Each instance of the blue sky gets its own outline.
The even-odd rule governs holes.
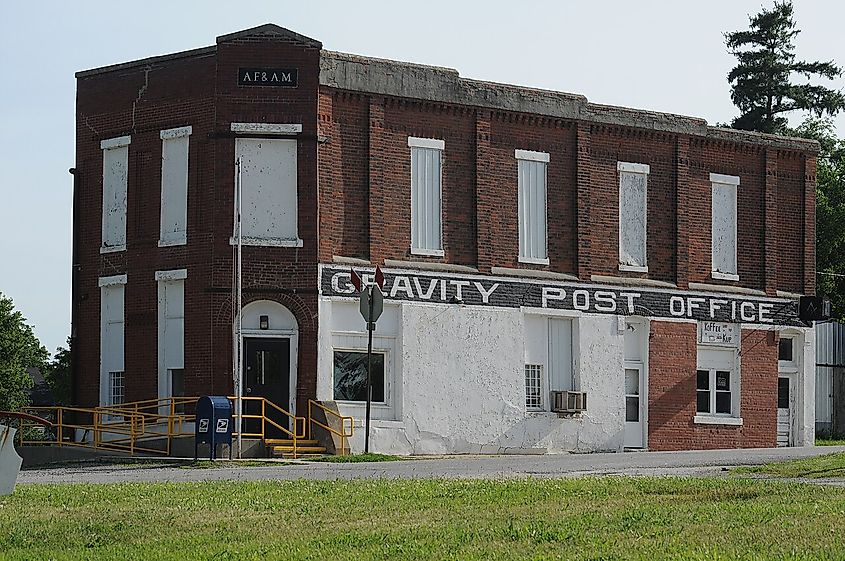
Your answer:
[[[75,71],[214,44],[216,36],[271,22],[321,41],[326,49],[455,68],[465,77],[585,94],[590,101],[703,117],[712,124],[729,121],[735,114],[725,77],[735,61],[725,50],[722,32],[745,28],[749,15],[760,11],[762,0],[712,0],[705,2],[636,1],[482,2],[427,1],[423,3],[352,1],[289,2],[147,1],[136,3],[76,0],[45,2],[0,2],[0,220],[0,291],[12,298],[51,352],[68,337],[70,326],[71,221],[72,179],[67,170],[74,166]],[[841,22],[845,20],[845,3],[832,0],[795,0],[796,18],[801,31],[797,43],[800,58],[830,60],[845,65],[845,43],[841,35]],[[845,115],[836,120],[839,136],[845,136]],[[838,79],[833,86],[843,88],[845,79]]]

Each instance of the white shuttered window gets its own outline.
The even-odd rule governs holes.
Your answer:
[[[128,149],[132,137],[125,136],[101,141],[101,147],[103,154],[103,179],[102,238],[101,253],[124,250],[126,245],[127,182],[128,178]]]
[[[520,150],[515,150],[518,170],[518,199],[520,262],[548,264],[547,241],[547,167],[549,160],[549,153]]]
[[[176,391],[182,380],[174,380],[174,371],[180,376],[184,366],[184,292],[187,270],[160,271],[156,273],[158,289],[158,397],[163,398],[178,395]]]
[[[712,189],[712,223],[711,238],[712,260],[712,274],[713,279],[734,280],[739,280],[737,272],[737,188],[740,181],[739,177],[711,173],[710,177]]]
[[[124,357],[124,299],[126,279],[125,275],[99,278],[100,292],[100,318],[101,322],[100,345],[100,405],[114,405],[114,390],[115,376],[119,374],[121,387],[123,387]]]
[[[620,270],[647,272],[647,182],[650,169],[649,165],[623,162],[618,162],[619,186],[619,266]]]
[[[411,156],[411,254],[443,256],[442,235],[442,190],[441,186],[442,170],[442,156],[445,144],[443,140],[408,137]]]
[[[164,130],[160,132],[162,143],[161,192],[160,235],[159,246],[182,245],[186,244],[187,208],[188,161],[189,137],[193,129],[189,126],[173,129]]]
[[[243,243],[250,245],[302,246],[302,241],[298,236],[297,221],[298,217],[297,194],[297,141],[292,139],[237,138],[235,142],[235,156],[240,165],[240,178],[236,167],[236,181],[240,180],[242,197],[242,231]]]

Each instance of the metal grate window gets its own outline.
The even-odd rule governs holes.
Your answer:
[[[109,373],[109,404],[113,406],[124,403],[125,399],[124,371],[113,371]]]
[[[543,407],[542,398],[542,365],[532,364],[525,364],[525,379],[526,407],[529,409],[540,409]]]

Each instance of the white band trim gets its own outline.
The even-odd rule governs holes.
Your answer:
[[[738,176],[726,175],[714,173],[710,173],[710,179],[711,183],[717,184],[721,184],[737,186],[740,184],[740,177]]]
[[[617,170],[621,172],[639,173],[646,174],[650,174],[650,166],[646,164],[623,162],[617,162]]]
[[[160,131],[160,136],[161,140],[177,138],[188,136],[192,134],[192,126],[185,126],[181,127],[163,130]]]
[[[126,273],[121,275],[117,275],[105,277],[100,277],[98,281],[98,286],[102,287],[114,285],[123,285],[127,284],[127,277]]]
[[[131,136],[124,136],[103,140],[101,141],[100,146],[102,150],[117,148],[129,145],[131,142]]]
[[[178,269],[180,270],[156,271],[155,274],[155,281],[164,281],[181,280],[187,278],[187,269]]]
[[[550,153],[517,149],[515,151],[515,158],[519,160],[523,160],[543,162],[548,163],[550,160]]]
[[[445,140],[436,139],[412,137],[408,137],[408,147],[428,148],[441,150],[445,149]]]
[[[250,133],[273,134],[296,134],[302,132],[302,124],[285,124],[263,123],[233,123],[231,125],[231,131],[238,133]]]
[[[694,415],[694,424],[724,425],[737,426],[743,426],[743,419],[738,417],[725,417],[705,415]]]

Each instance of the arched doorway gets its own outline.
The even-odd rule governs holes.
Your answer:
[[[296,393],[298,350],[298,324],[292,312],[277,302],[266,300],[259,300],[247,304],[242,310],[243,362],[243,397],[263,397],[291,413],[296,414]],[[254,401],[246,400],[244,404],[244,415],[260,414],[260,405]],[[270,407],[266,412],[267,416],[280,425],[288,427],[288,418],[280,414],[276,416]],[[257,432],[254,420],[245,419],[244,433]]]

